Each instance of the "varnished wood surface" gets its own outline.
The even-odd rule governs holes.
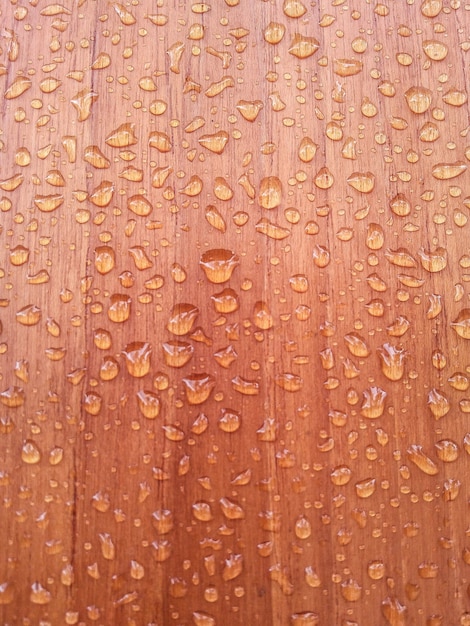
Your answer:
[[[6,625],[234,626],[238,625],[447,626],[470,625],[468,501],[470,382],[469,114],[467,93],[470,40],[470,7],[462,0],[388,3],[215,0],[210,3],[138,0],[131,2],[17,0],[0,6],[1,151],[0,156],[1,261],[0,622]]]

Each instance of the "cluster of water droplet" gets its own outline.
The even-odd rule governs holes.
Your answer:
[[[2,457],[0,476],[6,558],[0,570],[0,606],[6,622],[166,624],[276,623],[310,626],[329,621],[347,626],[381,622],[403,626],[408,618],[430,626],[444,626],[446,617],[467,626],[465,568],[470,564],[464,483],[470,444],[465,415],[470,412],[468,346],[470,335],[468,220],[468,105],[462,60],[470,49],[467,31],[469,7],[459,0],[364,4],[334,0],[324,7],[297,0],[259,3],[254,24],[245,0],[174,5],[164,0],[101,4],[86,0],[61,5],[32,1],[1,8],[0,85],[3,94],[0,183],[1,235],[5,252],[0,270]]]

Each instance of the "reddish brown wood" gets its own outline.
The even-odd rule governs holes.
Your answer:
[[[285,625],[470,625],[468,586],[469,357],[468,116],[467,87],[470,15],[463,0],[434,0],[379,3],[219,0],[210,3],[137,0],[127,4],[86,0],[58,4],[34,0],[0,7],[1,189],[1,412],[0,621],[4,624],[88,624],[146,626]]]

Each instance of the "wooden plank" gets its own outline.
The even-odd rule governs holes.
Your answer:
[[[3,624],[189,625],[256,624],[375,626],[469,624],[468,577],[469,366],[468,129],[467,73],[470,27],[468,6],[459,0],[375,3],[221,0],[211,3],[137,0],[125,4],[83,0],[61,4],[34,0],[1,6],[0,90],[2,94],[0,182],[1,236],[1,496],[0,616]]]

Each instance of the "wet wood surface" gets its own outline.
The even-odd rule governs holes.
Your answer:
[[[8,0],[0,6],[0,195],[2,256],[0,266],[0,460],[0,623],[7,625],[233,626],[237,625],[450,626],[470,625],[468,507],[470,382],[469,111],[470,6],[462,0],[388,2],[216,0],[210,3],[138,0],[132,2]]]

